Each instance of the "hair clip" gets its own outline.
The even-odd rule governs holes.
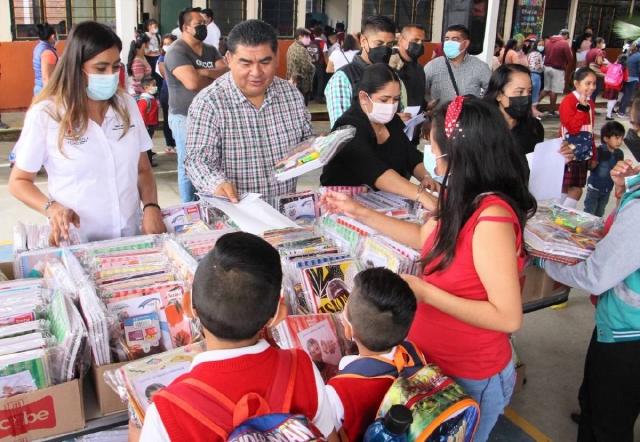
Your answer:
[[[445,118],[445,133],[447,138],[451,138],[454,128],[457,128],[459,132],[463,131],[459,128],[458,120],[463,106],[463,104],[465,97],[463,96],[456,96],[451,102],[448,107]]]

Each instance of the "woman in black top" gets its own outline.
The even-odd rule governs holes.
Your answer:
[[[529,69],[519,64],[508,64],[500,67],[491,76],[487,91],[482,99],[497,106],[503,115],[517,143],[522,158],[525,163],[528,176],[528,168],[526,154],[533,152],[536,144],[544,142],[544,129],[540,121],[532,116],[532,83]]]
[[[358,85],[358,93],[351,106],[335,123],[333,129],[347,125],[356,127],[356,135],[324,168],[320,179],[322,186],[354,186],[365,185],[413,199],[418,199],[425,207],[435,208],[436,199],[423,190],[422,182],[426,186],[432,181],[425,168],[422,155],[411,142],[404,132],[405,125],[397,115],[397,108],[400,97],[400,82],[397,72],[384,63],[370,65],[364,71]],[[409,182],[412,175],[422,184],[418,185]]]

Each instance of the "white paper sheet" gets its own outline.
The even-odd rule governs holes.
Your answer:
[[[404,113],[408,113],[412,115],[411,116],[412,118],[416,116],[420,110],[420,106],[408,106],[404,108]]]
[[[562,142],[562,138],[558,138],[540,143],[536,145],[530,164],[530,168],[531,172],[529,182],[529,189],[536,199],[538,201],[554,199],[560,199],[564,174],[565,161],[565,157],[558,152]]]
[[[221,210],[227,215],[239,226],[241,230],[257,235],[259,235],[268,230],[279,229],[291,227],[301,227],[280,213],[267,203],[260,199],[261,194],[249,193],[236,204],[218,199],[207,195],[200,195],[201,198],[215,207]]]
[[[416,127],[421,124],[426,120],[423,113],[419,113],[418,114],[411,118],[409,121],[405,122],[405,127],[404,131],[408,138],[412,139]]]

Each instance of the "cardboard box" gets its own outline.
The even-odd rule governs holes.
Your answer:
[[[40,390],[3,399],[0,399],[0,442],[22,442],[51,437],[82,429],[85,427],[85,423],[81,385],[81,380],[75,380]]]
[[[93,378],[94,388],[99,409],[102,416],[111,414],[127,410],[127,403],[122,401],[120,397],[104,380],[104,373],[110,370],[114,370],[127,363],[125,362],[106,365],[97,368],[93,362],[90,371]]]
[[[554,296],[559,294],[566,290],[566,286],[555,281],[551,278],[541,269],[535,266],[529,266],[524,269],[520,276],[520,282],[522,298],[522,303],[526,304],[530,302]]]
[[[524,364],[516,368],[516,373],[517,377],[516,382],[513,393],[515,394],[516,393],[521,391],[526,381],[526,364]]]
[[[2,271],[9,280],[11,280],[15,279],[13,269],[13,263],[11,262],[0,262],[0,271]]]

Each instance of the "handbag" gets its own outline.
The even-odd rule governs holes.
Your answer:
[[[564,127],[562,127],[563,137],[568,143],[570,148],[572,149],[575,157],[575,161],[583,161],[591,159],[593,154],[593,118],[590,107],[589,111],[590,123],[588,131],[583,130],[575,135],[568,133]]]

